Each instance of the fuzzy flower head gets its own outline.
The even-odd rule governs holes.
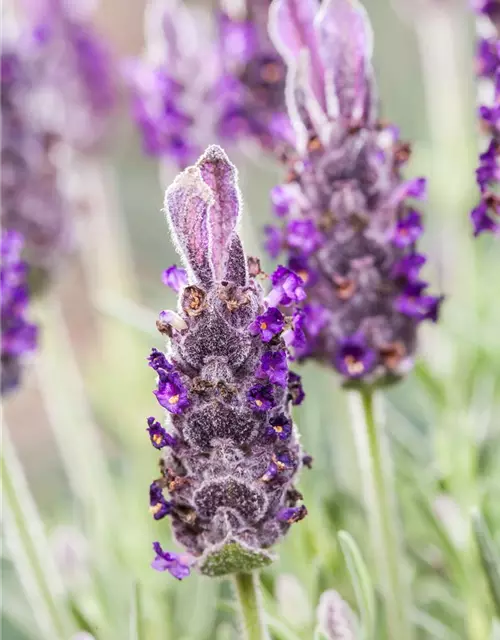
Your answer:
[[[29,265],[45,272],[51,268],[71,246],[71,222],[67,214],[67,198],[60,187],[61,177],[58,136],[57,131],[48,127],[43,116],[43,104],[38,97],[44,83],[38,72],[37,65],[26,45],[25,37],[21,34],[4,38],[1,54],[1,126],[2,130],[1,143],[1,198],[2,202],[1,223],[4,229],[15,230],[21,234],[24,240],[24,255]]]
[[[180,290],[177,312],[164,311],[157,328],[170,339],[167,354],[154,349],[147,361],[157,375],[156,401],[166,410],[167,429],[152,417],[148,419],[148,432],[153,446],[164,451],[160,466],[163,475],[150,486],[150,508],[155,520],[171,517],[174,536],[187,552],[181,555],[164,552],[156,542],[154,568],[184,578],[193,566],[206,575],[221,575],[260,568],[273,561],[269,550],[286,532],[292,523],[300,521],[307,513],[294,486],[302,456],[290,412],[291,405],[301,402],[304,396],[299,377],[289,370],[289,352],[283,336],[294,312],[294,300],[299,299],[298,284],[284,287],[288,306],[281,311],[270,305],[255,277],[250,275],[237,227],[241,207],[236,171],[221,148],[211,145],[195,165],[182,172],[166,192],[165,209],[172,234],[187,271],[187,285]],[[274,279],[284,286],[283,273]]]
[[[37,327],[28,321],[27,314],[29,302],[28,288],[26,280],[27,266],[20,258],[23,241],[19,233],[5,230],[1,233],[0,246],[0,282],[1,304],[1,338],[2,342],[1,353],[1,391],[2,395],[16,388],[20,382],[23,360],[35,350],[37,341]]]
[[[485,148],[479,158],[479,165],[476,171],[476,180],[481,196],[480,201],[470,214],[475,236],[485,232],[500,233],[500,76],[500,0],[473,0],[472,7],[477,15],[479,37],[476,48],[476,69],[480,91],[480,103],[478,113],[481,129],[486,138]]]
[[[290,269],[300,277],[297,282],[287,276],[283,266],[270,295],[277,306],[292,298],[303,307],[295,322],[297,357],[317,359],[335,368],[346,384],[372,384],[395,380],[411,368],[419,322],[437,319],[441,298],[431,294],[419,274],[426,258],[415,249],[423,230],[422,216],[415,205],[425,196],[425,180],[421,178],[403,181],[399,170],[409,157],[410,146],[400,140],[397,128],[380,122],[377,115],[374,80],[371,65],[372,35],[366,12],[356,0],[325,0],[322,4],[309,0],[274,0],[270,12],[270,34],[288,66],[287,87],[288,109],[296,130],[296,147],[288,156],[286,182],[273,190],[272,197],[279,223],[273,242],[274,253],[283,252]]]
[[[214,131],[215,119],[213,88],[219,76],[219,62],[217,53],[211,44],[210,28],[205,15],[192,9],[188,9],[181,0],[152,0],[147,8],[145,26],[146,50],[142,58],[128,63],[126,73],[131,91],[133,117],[140,131],[145,152],[162,160],[173,163],[182,170],[196,159]]]
[[[113,60],[105,40],[95,30],[92,24],[91,3],[86,0],[22,0],[26,10],[26,15],[32,26],[32,36],[29,45],[31,53],[36,59],[39,73],[44,79],[46,96],[49,92],[52,103],[47,110],[46,116],[62,138],[80,152],[94,151],[101,143],[110,125],[110,118],[116,102],[116,86]]]
[[[293,141],[293,130],[286,111],[285,98],[286,67],[271,42],[267,30],[268,15],[270,0],[245,0],[240,3],[225,3],[218,16],[218,26],[222,65],[222,78],[219,85],[219,91],[223,101],[222,114],[219,123],[219,132],[222,139],[252,139],[265,149],[276,152]]]

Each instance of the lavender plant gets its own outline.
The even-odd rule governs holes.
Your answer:
[[[187,9],[180,0],[165,3],[158,0],[152,0],[148,5],[145,22],[146,50],[141,60],[132,60],[125,69],[131,91],[133,117],[141,133],[144,151],[165,161],[172,161],[181,169],[194,162],[208,142],[215,129],[215,97],[213,90],[219,76],[219,59],[215,48],[210,40],[210,25],[191,9]],[[194,75],[198,76],[196,84],[191,81]],[[201,76],[197,74],[201,66],[204,71]]]
[[[148,418],[148,430],[153,446],[165,450],[160,462],[161,476],[150,485],[151,512],[157,521],[170,514],[174,535],[187,552],[180,554],[165,552],[157,541],[153,544],[156,556],[152,566],[182,579],[188,575],[192,566],[209,576],[251,572],[267,565],[273,560],[269,550],[288,530],[291,524],[303,518],[308,513],[294,484],[301,465],[302,453],[289,407],[304,399],[299,377],[288,369],[287,334],[296,334],[291,317],[284,315],[265,295],[256,277],[260,272],[254,259],[248,265],[236,227],[241,208],[236,171],[220,147],[210,146],[196,164],[182,172],[166,192],[165,205],[171,232],[188,270],[188,285],[180,288],[178,311],[162,311],[156,327],[171,340],[167,354],[153,349],[148,362],[157,374],[156,399],[167,411],[170,432],[153,417]],[[293,295],[284,303],[292,311]]]
[[[299,353],[300,359],[313,358],[336,369],[346,384],[372,384],[392,381],[405,375],[412,367],[419,324],[426,320],[436,321],[442,297],[428,294],[428,284],[419,274],[427,258],[415,246],[423,231],[422,215],[408,199],[419,200],[425,196],[426,179],[419,178],[403,181],[400,171],[410,156],[410,145],[400,140],[398,128],[377,119],[377,103],[371,63],[372,35],[367,18],[359,5],[342,0],[332,0],[321,5],[290,0],[275,3],[270,28],[276,45],[286,60],[289,68],[288,83],[289,111],[297,131],[297,146],[287,159],[288,174],[285,183],[274,188],[271,194],[275,212],[282,221],[280,227],[267,227],[267,247],[274,258],[285,250],[289,267],[301,275],[308,295],[303,307],[303,323],[308,340]]]
[[[498,191],[500,179],[500,2],[496,0],[472,0],[472,6],[477,15],[479,37],[476,52],[476,73],[484,91],[480,96],[481,104],[478,111],[481,127],[488,141],[486,148],[479,158],[480,163],[476,173],[476,180],[481,196],[480,203],[470,212],[475,236],[485,232],[497,233],[500,229],[500,197]]]
[[[37,341],[37,327],[28,320],[28,311],[29,299],[27,283],[27,265],[21,260],[20,255],[23,242],[21,235],[14,231],[7,231],[3,230],[0,239],[0,259],[1,327],[1,391],[2,395],[13,390],[19,385],[22,372],[23,360],[35,350]]]
[[[26,37],[22,33],[3,38],[1,60],[1,87],[2,91],[1,108],[2,135],[1,146],[2,151],[1,218],[3,228],[19,231],[24,238],[25,256],[30,265],[47,270],[53,266],[68,249],[71,243],[71,237],[66,198],[61,188],[58,155],[57,133],[40,120],[40,104],[38,99],[43,81],[38,75],[33,59],[26,50]]]
[[[101,38],[92,25],[91,4],[83,1],[69,3],[62,0],[23,0],[26,11],[26,18],[31,30],[31,38],[26,43],[37,66],[37,72],[44,81],[43,91],[50,94],[51,104],[47,105],[43,115],[58,134],[73,148],[81,152],[92,152],[101,145],[110,124],[110,118],[116,102],[116,87],[111,53],[105,40]]]
[[[277,154],[286,146],[293,142],[293,131],[287,114],[285,102],[285,87],[286,67],[271,42],[267,31],[268,15],[270,0],[248,0],[239,4],[226,2],[222,2],[218,17],[218,24],[223,76],[218,86],[223,101],[219,123],[219,132],[222,139],[242,138],[256,141],[265,149],[270,150]]]

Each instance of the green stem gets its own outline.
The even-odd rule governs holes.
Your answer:
[[[67,612],[64,606],[64,587],[53,560],[45,534],[44,528],[8,431],[4,423],[2,437],[3,450],[0,459],[0,473],[2,484],[3,510],[2,527],[9,556],[18,574],[21,585],[25,592],[28,605],[32,612],[41,636],[55,640],[66,640],[70,629]]]
[[[234,581],[237,597],[239,604],[242,626],[245,640],[269,640],[269,637],[266,626],[263,620],[263,610],[260,595],[259,578],[257,573],[239,573],[234,576]]]
[[[378,575],[378,583],[384,597],[386,620],[390,640],[407,640],[413,636],[409,618],[409,607],[408,586],[402,575],[405,564],[401,548],[398,523],[396,515],[390,452],[383,421],[376,419],[373,390],[363,390],[352,395],[353,425],[366,509],[368,517],[372,548]]]

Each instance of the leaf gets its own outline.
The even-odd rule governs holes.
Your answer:
[[[472,515],[472,524],[481,559],[482,564],[487,580],[491,596],[496,612],[500,617],[500,560],[490,533],[481,513],[476,509]]]
[[[339,531],[338,536],[339,541],[351,579],[355,593],[357,603],[360,614],[363,631],[363,636],[368,640],[374,637],[376,622],[376,607],[373,583],[371,579],[367,568],[360,551],[356,543],[349,533],[345,531]]]

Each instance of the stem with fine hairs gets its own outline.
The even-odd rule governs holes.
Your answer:
[[[243,635],[243,640],[269,640],[269,635],[263,619],[263,609],[261,601],[259,578],[258,573],[239,573],[234,576],[234,582],[236,594],[239,605]]]

